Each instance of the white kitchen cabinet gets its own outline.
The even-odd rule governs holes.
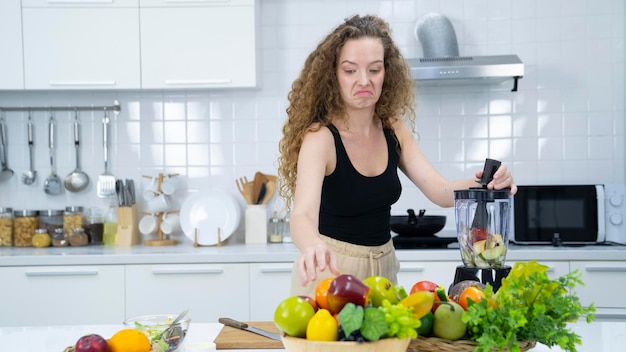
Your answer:
[[[25,89],[133,89],[140,88],[140,53],[138,0],[53,2],[40,0],[23,0],[22,4]]]
[[[437,262],[415,261],[400,261],[400,270],[398,274],[398,284],[402,285],[408,294],[413,285],[419,281],[426,280],[434,282],[443,286],[447,289],[454,279],[456,267],[461,264],[460,260],[458,261],[445,261]]]
[[[141,62],[142,88],[228,88],[255,87],[257,83],[257,59],[255,30],[258,9],[254,0],[214,1],[195,0],[194,2],[153,0],[142,0],[140,10],[141,38]]]
[[[293,263],[250,263],[250,321],[272,321],[274,314],[276,308],[281,301],[290,296],[291,275],[293,266]]]
[[[622,319],[626,317],[626,303],[623,298],[623,293],[626,289],[626,262],[622,261],[571,261],[570,268],[572,271],[577,270],[582,274],[582,279],[585,285],[577,287],[576,293],[583,305],[588,306],[592,301],[598,310],[598,317],[612,317],[620,316]]]
[[[175,314],[189,307],[189,314],[193,322],[205,323],[216,322],[219,317],[230,317],[240,320],[247,320],[249,316],[249,279],[248,264],[182,264],[160,265],[126,265],[126,318],[142,315],[160,313]]]
[[[119,265],[101,266],[13,267],[0,268],[0,277],[2,277],[2,291],[0,302],[0,326],[34,326],[57,325],[90,324],[117,324],[124,320],[124,265]]]
[[[2,53],[0,56],[0,90],[20,89],[24,89],[22,40],[21,17],[20,0],[5,0],[0,2],[0,46]]]

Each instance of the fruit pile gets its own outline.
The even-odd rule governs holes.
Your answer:
[[[454,300],[441,285],[428,281],[422,281],[415,283],[408,294],[402,286],[392,284],[390,280],[381,276],[371,276],[362,281],[351,275],[341,275],[323,280],[317,285],[315,297],[301,296],[288,297],[279,304],[275,311],[274,321],[278,328],[288,336],[304,338],[316,341],[376,341],[382,338],[415,338],[419,335],[439,337],[454,340],[465,337],[467,324],[461,319],[469,301],[477,301],[481,299],[484,285],[476,281],[465,281],[456,285],[450,290],[450,294],[454,294]]]
[[[496,294],[491,285],[484,285],[477,281],[462,281],[450,287],[447,292],[440,284],[429,281],[420,281],[414,284],[408,294],[402,286],[394,285],[385,277],[373,276],[361,281],[352,275],[342,275],[321,281],[316,288],[315,297],[301,296],[288,297],[277,306],[274,316],[274,323],[285,335],[315,341],[373,341],[393,337],[414,339],[418,336],[435,337],[452,341],[461,339],[474,341],[477,345],[476,352],[483,352],[506,348],[511,351],[521,351],[518,342],[525,341],[540,342],[550,347],[557,345],[565,350],[576,351],[576,345],[581,343],[579,336],[569,330],[567,323],[583,318],[589,322],[594,319],[595,306],[583,307],[573,292],[576,285],[581,284],[580,273],[575,271],[554,280],[547,276],[547,266],[532,261],[525,263],[517,262]]]
[[[97,334],[88,334],[80,337],[74,345],[66,348],[63,352],[167,352],[173,350],[167,342],[159,336],[159,339],[151,339],[146,332],[139,329],[124,328],[118,331],[114,334],[108,340]]]

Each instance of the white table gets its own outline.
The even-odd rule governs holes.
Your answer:
[[[90,333],[96,333],[108,338],[124,326],[118,325],[84,325],[78,326],[26,327],[0,327],[0,350],[14,352],[61,352],[68,346],[73,345],[80,336]],[[573,324],[572,329],[582,337],[583,345],[578,348],[578,352],[621,352],[626,351],[626,322],[595,322],[591,324],[581,323]],[[223,324],[215,323],[206,324],[200,323],[191,323],[185,343],[190,344],[204,342],[212,342],[222,328]],[[550,349],[543,345],[538,344],[532,352],[562,352],[559,348]],[[236,350],[240,352],[286,352],[282,349],[249,349],[247,350]],[[220,350],[226,352],[235,350]]]

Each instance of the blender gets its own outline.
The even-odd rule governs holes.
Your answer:
[[[511,203],[510,189],[494,190],[487,189],[487,185],[501,164],[498,160],[486,159],[481,179],[477,181],[481,186],[467,189],[454,191],[455,201],[455,215],[457,234],[463,265],[457,267],[453,285],[464,280],[473,280],[491,284],[495,292],[500,287],[502,279],[507,276],[512,267],[504,265],[509,241]]]

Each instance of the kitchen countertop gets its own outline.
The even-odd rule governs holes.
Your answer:
[[[186,240],[172,246],[150,246],[138,245],[130,247],[91,245],[80,247],[51,247],[45,248],[23,247],[0,247],[0,266],[84,265],[165,264],[190,263],[204,264],[227,263],[293,262],[298,251],[294,243],[248,244],[227,242],[221,246],[194,247],[192,242]],[[575,260],[598,261],[626,261],[626,246],[606,245],[553,247],[549,246],[510,244],[507,261],[523,261],[527,260],[550,261],[566,261]],[[398,249],[396,253],[400,261],[460,261],[460,254],[458,248],[446,248],[444,249]]]
[[[96,333],[108,338],[121,329],[122,325],[82,325],[80,326],[26,327],[0,327],[0,343],[3,351],[22,352],[60,352],[68,346],[74,344],[80,336],[90,333]],[[580,322],[571,325],[571,329],[582,337],[582,345],[577,348],[579,352],[621,352],[626,344],[626,322],[594,322],[590,324]],[[188,347],[190,344],[212,342],[224,325],[217,323],[191,323],[185,343]],[[550,349],[546,345],[538,344],[531,352],[558,352],[563,350],[557,347]],[[284,349],[247,349],[246,352],[284,352]],[[243,350],[219,350],[226,352]]]

